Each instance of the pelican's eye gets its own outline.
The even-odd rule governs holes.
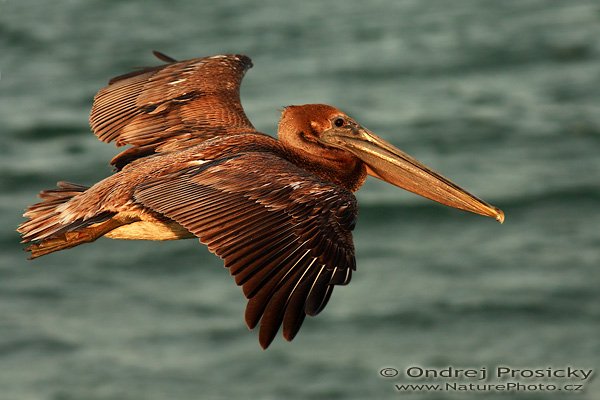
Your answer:
[[[345,125],[345,120],[342,118],[336,118],[334,121],[334,125],[337,127],[341,127]]]

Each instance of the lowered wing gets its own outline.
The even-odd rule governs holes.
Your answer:
[[[252,152],[237,154],[199,164],[146,182],[137,188],[134,195],[135,201],[172,219],[194,234],[214,253],[222,259],[249,301],[246,310],[246,322],[251,329],[260,322],[259,341],[264,349],[269,345],[282,324],[284,337],[289,341],[296,335],[306,315],[316,315],[324,308],[335,285],[348,283],[355,265],[354,248],[351,234],[357,213],[356,201],[353,194],[335,185],[321,181],[289,162],[271,153]]]

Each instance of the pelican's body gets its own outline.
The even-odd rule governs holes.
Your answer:
[[[284,337],[290,340],[296,335],[306,315],[316,315],[324,308],[335,285],[347,284],[356,266],[351,233],[358,213],[354,194],[370,175],[447,205],[503,220],[503,212],[475,197],[373,134],[334,107],[318,104],[285,107],[279,125],[279,140],[256,131],[246,117],[239,101],[239,87],[244,73],[251,65],[249,58],[237,55],[209,57],[178,62],[161,54],[156,54],[169,64],[149,68],[115,78],[96,96],[90,119],[93,131],[102,141],[132,145],[111,161],[118,171],[91,187],[59,182],[58,189],[41,192],[42,202],[30,207],[24,215],[29,219],[19,227],[24,242],[32,242],[28,248],[33,258],[104,237],[115,239],[172,240],[196,237],[223,260],[248,299],[246,321],[251,329],[260,322],[260,343],[266,349],[282,324]]]

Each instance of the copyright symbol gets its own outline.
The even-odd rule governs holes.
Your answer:
[[[382,377],[386,377],[386,378],[398,376],[399,372],[396,368],[388,367],[386,368],[382,368],[379,372]]]

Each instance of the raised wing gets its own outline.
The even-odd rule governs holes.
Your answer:
[[[196,235],[213,252],[221,257],[248,299],[245,318],[248,326],[252,329],[260,322],[259,342],[264,349],[269,345],[282,324],[284,337],[291,341],[300,328],[306,315],[316,315],[325,307],[335,285],[347,284],[355,267],[354,249],[351,234],[357,213],[356,201],[352,193],[332,184],[323,182],[287,161],[270,153],[243,153],[212,161],[205,161],[173,174],[166,175],[137,188],[134,196],[136,201],[174,220]]]
[[[239,89],[244,74],[252,65],[250,58],[243,55],[221,55],[178,62],[156,51],[155,56],[168,63],[160,66],[146,68],[114,78],[95,97],[90,117],[91,128],[101,141],[108,142],[115,141],[117,146],[130,145],[134,146],[117,155],[111,162],[119,170],[131,161],[157,152],[168,151],[197,144],[214,136],[256,131],[245,114],[240,102]]]

